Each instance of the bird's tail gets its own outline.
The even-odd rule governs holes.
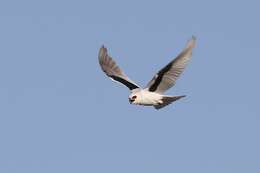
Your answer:
[[[180,96],[163,96],[162,101],[162,103],[154,106],[155,110],[156,108],[157,110],[162,108],[172,103],[173,102],[178,100],[186,96],[184,95]]]

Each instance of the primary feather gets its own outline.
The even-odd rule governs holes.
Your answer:
[[[191,37],[193,38],[187,43],[187,45],[183,51],[173,60],[169,63],[156,74],[153,78],[148,84],[146,88],[150,91],[153,92],[162,93],[164,92],[173,86],[176,82],[176,81],[185,68],[188,62],[191,58],[192,54],[192,49],[195,45],[196,38],[195,37]]]
[[[133,90],[137,88],[141,88],[139,86],[129,79],[119,67],[113,59],[108,55],[107,50],[103,45],[100,49],[99,54],[99,63],[102,69],[108,77],[112,78],[111,79],[121,83],[122,84],[126,86],[131,90]]]

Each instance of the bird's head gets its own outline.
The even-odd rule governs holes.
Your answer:
[[[140,94],[138,93],[133,93],[129,96],[129,100],[130,104],[138,104],[140,100]]]

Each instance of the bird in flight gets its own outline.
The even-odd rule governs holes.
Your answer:
[[[157,73],[147,85],[144,89],[143,89],[134,82],[127,77],[108,53],[106,48],[103,46],[100,48],[98,57],[99,59],[99,63],[102,69],[107,76],[113,80],[122,84],[129,88],[131,92],[128,99],[129,99],[130,104],[140,105],[147,106],[152,106],[156,109],[160,109],[170,104],[175,101],[185,97],[185,95],[177,96],[173,96],[163,95],[164,92],[170,88],[175,85],[176,81],[185,68],[192,55],[192,50],[195,46],[196,38],[193,36],[188,42],[186,46],[178,56],[170,62],[163,68],[159,71]]]

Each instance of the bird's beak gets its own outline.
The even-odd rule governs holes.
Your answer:
[[[129,103],[132,104],[134,100],[130,98],[129,99]]]

